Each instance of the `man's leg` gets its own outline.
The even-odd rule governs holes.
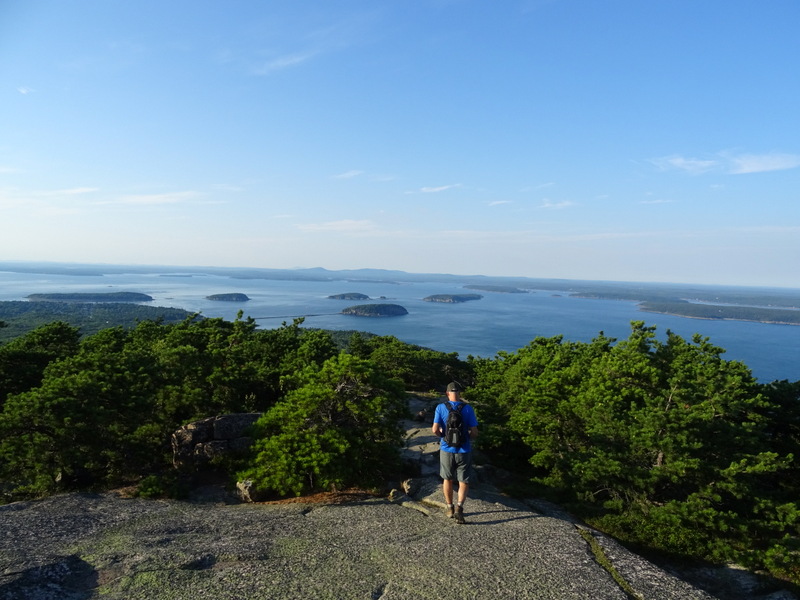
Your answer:
[[[451,505],[453,504],[453,481],[446,478],[443,482],[443,493],[446,504]],[[459,497],[460,495],[460,487],[459,489]]]
[[[443,481],[443,494],[446,505],[446,513],[448,517],[453,517],[455,512],[453,501],[453,482],[456,478],[456,467],[453,459],[454,455],[442,450],[440,452],[440,475]]]
[[[468,496],[469,484],[463,482],[459,482],[458,495],[458,504],[463,505]],[[451,496],[452,498],[452,491]]]
[[[463,506],[467,498],[469,489],[469,483],[471,467],[471,453],[457,455],[457,469],[459,485],[458,490],[458,503],[455,509],[454,516],[457,523],[461,524],[465,523],[463,512]]]

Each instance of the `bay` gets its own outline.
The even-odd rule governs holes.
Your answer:
[[[689,340],[696,332],[726,350],[725,359],[743,361],[760,381],[800,380],[800,326],[733,321],[702,320],[642,312],[635,302],[571,297],[568,291],[534,290],[528,293],[502,293],[478,291],[483,299],[453,304],[426,302],[422,298],[435,294],[459,294],[476,292],[451,281],[390,282],[382,281],[242,279],[216,274],[193,273],[140,272],[103,274],[98,276],[0,272],[0,300],[23,300],[32,293],[99,292],[129,291],[149,294],[155,300],[147,304],[180,308],[207,316],[233,320],[239,311],[256,319],[261,328],[274,328],[297,317],[304,317],[303,326],[336,330],[359,330],[381,335],[392,335],[406,342],[446,352],[457,352],[463,360],[470,355],[491,358],[501,351],[512,352],[525,346],[537,337],[563,336],[568,341],[588,342],[602,332],[615,339],[625,339],[629,334],[631,321],[639,320],[656,327],[661,340],[668,329]],[[340,310],[355,303],[391,302],[404,306],[409,312],[403,317],[371,318],[341,315]],[[245,293],[251,300],[243,303],[207,300],[206,296],[222,293]],[[369,301],[332,300],[329,295],[358,291],[371,297]]]

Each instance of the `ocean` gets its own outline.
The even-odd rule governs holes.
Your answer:
[[[446,352],[456,352],[464,359],[470,355],[491,358],[501,351],[512,352],[525,346],[537,337],[563,336],[568,341],[587,342],[601,333],[620,340],[628,337],[631,321],[639,320],[656,327],[660,339],[670,330],[688,340],[696,333],[709,338],[713,344],[726,350],[725,359],[743,361],[760,381],[800,380],[800,326],[733,321],[702,320],[642,312],[635,302],[570,297],[568,291],[536,290],[526,293],[504,293],[468,290],[453,282],[319,281],[256,279],[240,279],[217,274],[176,273],[118,273],[95,276],[0,272],[0,300],[24,300],[31,293],[97,292],[129,291],[150,294],[154,299],[151,305],[176,307],[208,316],[233,320],[240,310],[257,321],[261,328],[274,328],[297,317],[304,317],[303,326],[336,330],[359,330],[381,335],[392,335],[403,341]],[[338,314],[348,305],[389,301],[404,306],[409,314],[400,317],[368,318]],[[422,298],[435,294],[459,294],[480,293],[483,299],[453,304],[426,302]],[[251,300],[243,303],[206,300],[206,296],[221,293],[245,293]],[[369,301],[332,300],[329,295],[356,292],[371,296]]]

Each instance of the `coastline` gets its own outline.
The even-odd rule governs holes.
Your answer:
[[[725,317],[706,317],[694,315],[688,315],[682,314],[675,312],[659,311],[640,307],[637,309],[641,312],[645,312],[653,314],[659,314],[691,319],[709,321],[724,321],[743,322],[765,324],[775,325],[800,326],[800,323],[761,320]]]

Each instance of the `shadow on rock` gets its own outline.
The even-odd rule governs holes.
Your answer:
[[[16,573],[6,573],[3,578],[7,580],[0,585],[0,600],[49,600],[56,598],[63,600],[83,600],[91,598],[98,583],[98,575],[95,569],[88,563],[75,555],[54,558],[52,562],[26,569]]]

